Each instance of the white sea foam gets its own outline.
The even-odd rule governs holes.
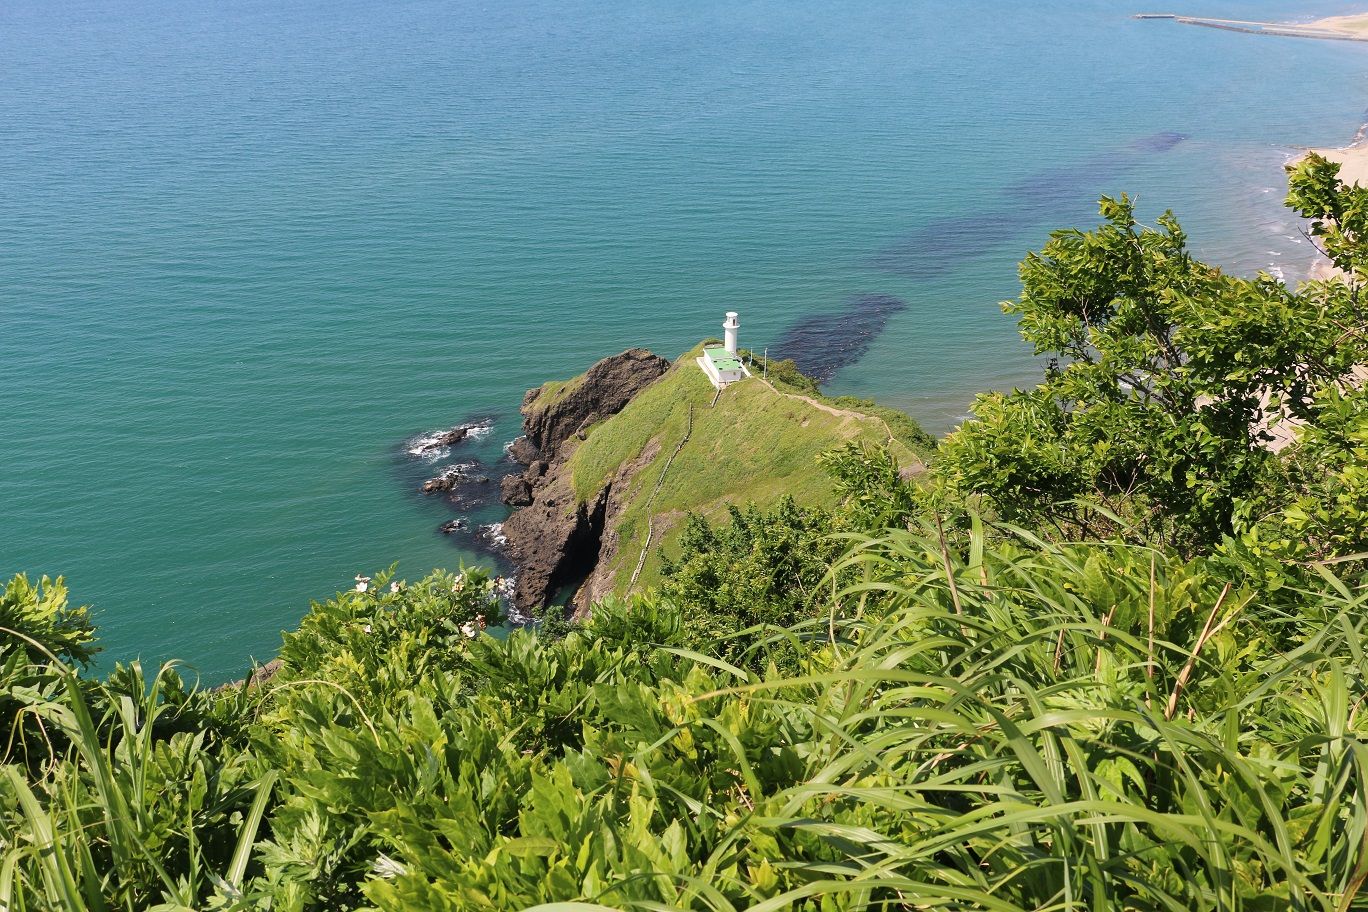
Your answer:
[[[505,611],[509,620],[515,624],[524,625],[530,623],[532,619],[529,614],[518,609],[513,601],[516,585],[516,579],[512,576],[501,576],[495,578],[493,585],[493,594],[498,599]]]
[[[493,595],[497,598],[505,612],[509,621],[515,625],[526,626],[532,623],[533,619],[532,615],[517,608],[513,601],[516,587],[516,578],[510,575],[496,577],[493,582]]]
[[[405,451],[407,455],[432,463],[445,458],[451,454],[451,446],[438,443],[453,430],[463,429],[467,432],[466,439],[479,441],[491,434],[495,421],[490,418],[479,421],[436,430],[415,436],[405,443]]]
[[[450,455],[450,446],[439,446],[438,442],[447,431],[438,431],[416,436],[405,442],[405,451],[407,455],[429,462],[434,462]]]
[[[1268,269],[1269,274],[1281,281],[1285,281],[1285,274],[1283,269],[1276,265],[1271,265]]]
[[[503,523],[498,522],[480,526],[479,533],[489,543],[497,547],[502,547],[506,545],[508,541],[507,537],[503,533]]]

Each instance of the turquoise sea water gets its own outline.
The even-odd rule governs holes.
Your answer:
[[[836,311],[861,294],[906,301],[862,360],[835,375],[832,391],[878,397],[943,432],[962,416],[975,389],[1029,382],[1034,368],[996,303],[1015,292],[1014,262],[1052,227],[1089,221],[1098,193],[1135,192],[1147,217],[1172,205],[1204,255],[1238,272],[1278,266],[1294,279],[1310,260],[1281,201],[1281,164],[1295,147],[1348,142],[1368,108],[1368,46],[1246,36],[1128,18],[1135,9],[1112,0],[1049,3],[640,0],[631,3],[300,0],[8,0],[0,5],[0,572],[66,573],[76,599],[96,606],[105,660],[184,658],[214,681],[240,673],[251,655],[265,659],[313,598],[348,586],[353,574],[398,562],[404,576],[478,559],[435,531],[454,511],[413,491],[424,470],[402,453],[405,439],[478,415],[496,416],[494,432],[469,451],[490,461],[517,431],[516,408],[524,388],[578,372],[600,356],[639,344],[672,356],[716,329],[725,309],[741,311],[743,345],[769,346],[797,321]],[[1195,15],[1304,19],[1354,10],[1354,3],[1191,0]],[[1146,137],[1184,133],[1177,145]]]

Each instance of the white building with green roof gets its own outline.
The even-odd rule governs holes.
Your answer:
[[[737,313],[729,311],[723,324],[725,335],[725,345],[705,347],[703,355],[698,358],[697,362],[714,386],[720,390],[727,385],[744,379],[750,375],[737,352],[737,332],[740,326]]]

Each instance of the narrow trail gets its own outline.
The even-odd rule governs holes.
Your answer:
[[[887,422],[881,417],[852,410],[841,409],[822,402],[806,395],[780,391],[767,380],[753,377],[777,395],[791,399],[802,401],[819,410],[837,417],[844,417],[862,421],[874,421],[879,423],[885,432],[888,444],[896,442],[896,438]]]
[[[629,594],[635,586],[645,563],[654,534],[654,519],[651,508],[662,487],[668,472],[674,461],[690,438],[693,427],[693,405],[690,403],[687,418],[686,431],[663,467],[656,484],[644,507],[647,518],[647,535],[637,563],[626,590]],[[714,407],[722,390],[718,390],[718,396],[714,397],[712,404]]]

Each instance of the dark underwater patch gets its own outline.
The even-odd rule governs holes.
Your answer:
[[[907,307],[906,302],[894,296],[883,294],[861,294],[848,299],[841,310],[807,317],[790,327],[770,350],[771,357],[793,359],[801,372],[821,382],[827,382],[842,368],[859,360],[868,350],[873,341],[885,328],[891,316]]]
[[[1033,226],[1046,225],[1069,214],[1070,207],[1093,204],[1102,193],[1117,192],[1115,182],[1149,155],[1165,153],[1187,139],[1187,134],[1168,131],[1145,136],[1116,151],[1094,155],[1064,167],[1047,168],[1005,187],[998,205],[973,214],[940,220],[915,230],[872,256],[870,266],[908,278],[925,279],[944,275],[969,261],[988,255]]]
[[[1168,151],[1175,146],[1189,138],[1188,134],[1171,131],[1163,131],[1134,141],[1130,147],[1134,151],[1146,153],[1160,153]]]

